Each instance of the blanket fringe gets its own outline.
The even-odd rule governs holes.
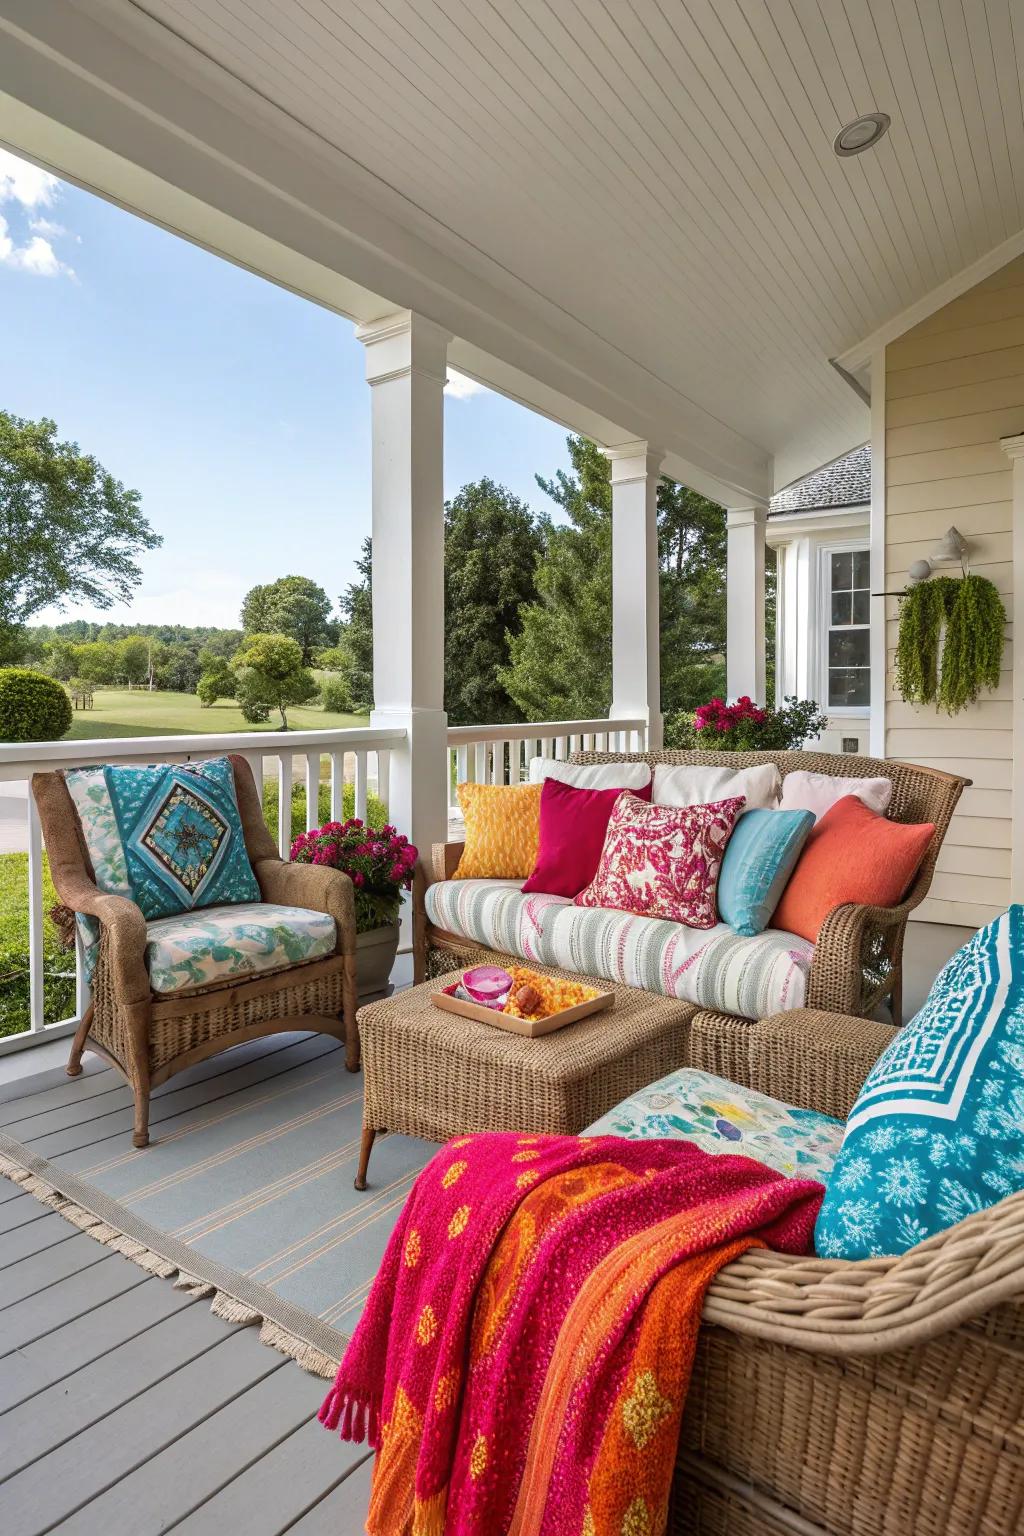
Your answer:
[[[243,1326],[260,1326],[260,1342],[293,1360],[308,1373],[328,1380],[335,1375],[339,1362],[273,1319],[266,1317],[246,1303],[209,1282],[187,1272],[137,1240],[128,1236],[65,1196],[52,1185],[4,1154],[0,1154],[0,1174],[18,1185],[26,1192],[103,1245],[127,1258],[151,1275],[172,1280],[175,1288],[187,1291],[196,1299],[210,1299],[212,1312],[225,1321]]]
[[[337,1431],[341,1440],[357,1443],[367,1442],[375,1449],[379,1444],[380,1415],[378,1399],[369,1394],[356,1396],[350,1392],[344,1392],[336,1385],[331,1388],[320,1409],[318,1416],[320,1423],[330,1430]]]

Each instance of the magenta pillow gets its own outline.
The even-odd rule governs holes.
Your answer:
[[[651,800],[652,782],[637,791],[617,789],[582,789],[549,777],[544,782],[541,796],[538,861],[522,889],[573,898],[590,883],[597,870],[612,810],[620,794],[627,793],[646,803]]]
[[[613,808],[597,873],[590,885],[575,897],[576,906],[613,908],[648,917],[668,919],[698,929],[712,928],[717,922],[716,891],[724,850],[746,801],[743,795],[703,805],[676,807],[642,803],[635,795],[623,794]]]

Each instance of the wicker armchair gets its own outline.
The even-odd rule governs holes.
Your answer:
[[[888,777],[894,785],[888,818],[905,823],[934,822],[935,831],[910,891],[898,905],[889,908],[847,905],[832,910],[819,933],[807,982],[806,1006],[867,1018],[885,1001],[896,1024],[902,1022],[902,958],[907,919],[928,893],[938,854],[960,795],[971,780],[932,768],[857,756],[798,751],[725,753],[665,749],[649,753],[574,753],[568,761],[586,764],[616,761],[743,767],[772,761],[783,775],[799,769],[849,777]],[[491,957],[484,948],[431,928],[423,908],[423,885],[451,878],[458,866],[462,842],[435,845],[431,870],[422,872],[418,894],[414,894],[416,979]]]
[[[698,1351],[682,1426],[669,1523],[673,1536],[1000,1536],[1024,1531],[1024,1192],[1007,1198],[897,1257],[857,1262],[792,1257],[755,1249],[720,1271],[707,1292]],[[888,1025],[801,1009],[750,1025],[708,1012],[694,1018],[690,1063],[792,1103],[846,1118],[865,1075],[893,1033]]]
[[[39,811],[53,882],[61,902],[70,909],[99,919],[100,940],[92,987],[93,997],[74,1038],[66,1073],[76,1077],[86,1045],[122,1073],[135,1095],[133,1145],[147,1146],[150,1090],[178,1072],[222,1050],[260,1036],[295,1030],[318,1030],[345,1040],[348,1070],[358,1070],[356,937],[351,879],[338,870],[283,862],[264,822],[252,772],[245,758],[230,756],[246,847],[264,901],[329,914],[335,921],[336,947],[327,957],[219,985],[160,997],[152,992],[146,964],[147,925],[141,909],[130,899],[101,892],[97,887],[70,794],[60,773],[38,773],[32,777],[32,791]]]

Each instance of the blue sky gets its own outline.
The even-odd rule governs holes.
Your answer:
[[[26,418],[53,417],[62,437],[75,440],[121,480],[142,492],[143,506],[164,547],[143,555],[143,577],[134,603],[105,610],[47,610],[36,621],[81,617],[127,622],[236,625],[242,597],[249,586],[291,573],[313,576],[334,599],[353,576],[352,562],[370,526],[370,421],[362,349],[349,322],[0,151],[0,407]],[[445,495],[487,474],[539,508],[553,509],[532,478],[568,465],[564,429],[477,385],[455,379],[446,398]]]

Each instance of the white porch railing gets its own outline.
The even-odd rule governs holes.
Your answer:
[[[459,822],[461,818],[455,790],[459,783],[515,784],[527,780],[530,758],[542,756],[563,760],[575,751],[644,751],[646,744],[646,722],[640,719],[595,720],[532,723],[515,725],[449,727],[447,735],[449,822]]]
[[[33,773],[105,763],[181,762],[232,752],[242,754],[251,765],[262,802],[267,781],[268,759],[274,764],[269,782],[276,782],[278,795],[276,837],[281,856],[287,858],[292,838],[291,821],[293,784],[305,785],[305,822],[307,829],[321,824],[321,789],[329,787],[329,819],[343,819],[344,786],[353,785],[354,814],[365,819],[370,792],[388,803],[390,750],[406,739],[402,729],[357,728],[344,730],[302,731],[132,738],[0,746],[0,783],[27,781]],[[75,957],[75,1003],[73,1016],[47,1022],[45,993],[43,848],[40,824],[31,793],[26,794],[26,847],[28,859],[28,1029],[0,1038],[0,1054],[74,1032],[90,1000],[79,953]],[[5,978],[0,978],[0,1018],[5,1010]]]

